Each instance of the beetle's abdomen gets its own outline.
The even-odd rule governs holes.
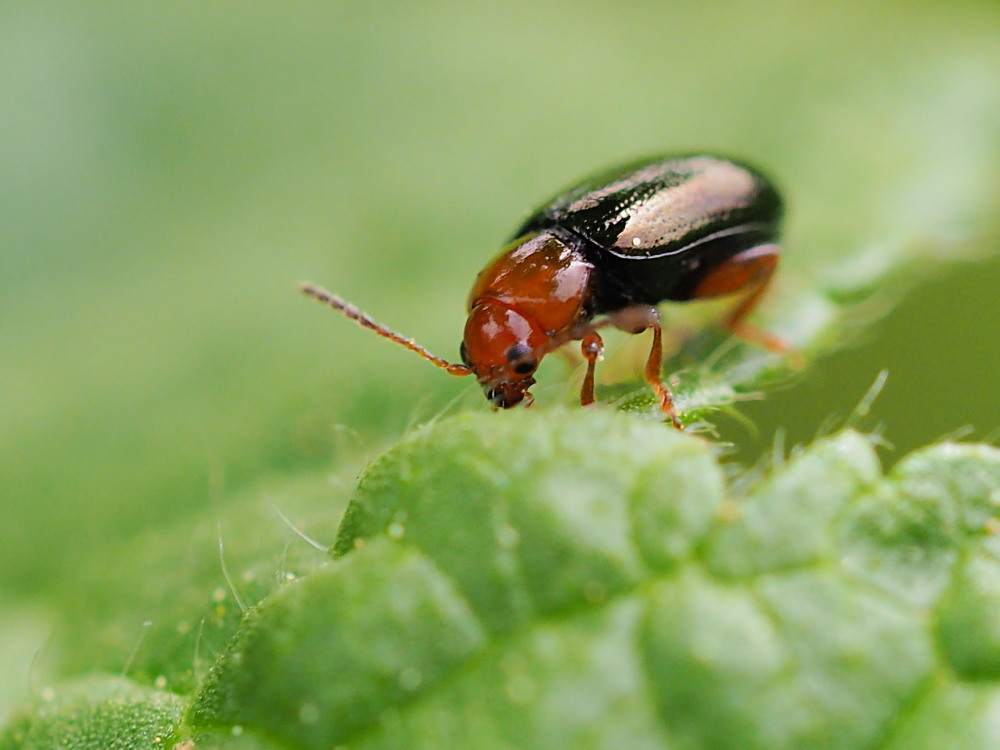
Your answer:
[[[607,254],[603,255],[602,273],[596,276],[592,285],[592,298],[595,313],[611,312],[634,304],[656,305],[666,301],[686,301],[698,296],[694,293],[706,276],[727,260],[751,248],[774,242],[777,234],[775,224],[747,224],[722,230],[697,240],[677,253],[638,260]]]

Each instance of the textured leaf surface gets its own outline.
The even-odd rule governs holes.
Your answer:
[[[34,712],[21,717],[11,724],[0,738],[1,749],[47,750],[62,748],[105,750],[112,747],[123,750],[170,747],[182,713],[182,701],[174,695],[141,687],[120,679],[93,679],[63,687],[56,691],[46,691]]]
[[[366,472],[340,532],[335,560],[272,595],[253,610],[195,700],[187,719],[195,729],[223,732],[236,725],[293,747],[661,748],[846,748],[895,746],[940,721],[953,725],[934,734],[962,737],[961,747],[988,747],[1000,741],[995,717],[998,654],[995,517],[1000,510],[1000,453],[992,448],[948,444],[913,454],[884,477],[869,440],[851,431],[827,438],[774,470],[744,497],[729,496],[708,442],[623,416],[602,412],[461,416],[416,430]]]
[[[223,649],[242,618],[241,607],[256,602],[283,583],[315,568],[326,556],[299,538],[278,514],[289,516],[328,543],[334,538],[337,520],[346,504],[349,491],[333,486],[327,473],[302,474],[293,481],[270,478],[235,494],[225,508],[196,522],[186,517],[170,527],[161,527],[121,544],[112,558],[99,558],[77,571],[80,582],[67,606],[77,616],[62,624],[51,639],[51,647],[61,655],[61,673],[68,674],[99,670],[111,673],[126,672],[132,680],[182,693],[192,692]],[[141,561],[142,564],[122,565],[120,560]]]

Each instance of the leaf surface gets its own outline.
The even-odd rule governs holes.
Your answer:
[[[608,412],[460,416],[415,430],[366,472],[340,531],[335,560],[269,597],[253,610],[195,700],[188,719],[195,728],[218,730],[239,725],[302,748],[542,747],[858,748],[890,743],[927,719],[927,712],[973,723],[984,738],[999,739],[988,719],[996,695],[995,618],[1000,592],[991,584],[996,540],[991,534],[1000,503],[1000,453],[992,448],[947,444],[915,453],[884,477],[869,440],[850,430],[820,441],[772,472],[743,497],[727,496],[722,471],[706,441]]]

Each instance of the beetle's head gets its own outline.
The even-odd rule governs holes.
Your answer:
[[[466,323],[461,352],[463,362],[472,368],[489,401],[497,408],[508,408],[526,400],[530,405],[532,398],[528,390],[535,382],[533,376],[549,342],[549,336],[533,322],[511,307],[493,299],[482,299],[473,306]]]

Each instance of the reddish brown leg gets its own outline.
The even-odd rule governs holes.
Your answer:
[[[651,321],[649,326],[653,331],[653,340],[650,354],[645,369],[645,379],[652,387],[660,399],[662,412],[670,419],[675,428],[681,430],[683,428],[677,416],[670,391],[660,378],[660,373],[662,366],[662,330],[657,316],[656,320]]]
[[[603,343],[596,330],[610,325],[632,334],[638,334],[648,329],[653,329],[653,343],[644,373],[645,379],[653,388],[660,400],[661,410],[677,429],[683,429],[676,413],[670,391],[660,378],[660,372],[662,364],[662,333],[658,311],[654,307],[635,305],[612,313],[607,318],[582,325],[571,333],[572,338],[581,340],[581,350],[588,363],[588,367],[581,390],[581,404],[586,405],[594,402],[594,367],[603,351]]]
[[[746,321],[766,291],[778,263],[780,252],[779,245],[769,244],[755,247],[734,256],[711,271],[701,282],[694,292],[693,297],[700,298],[714,297],[744,289],[750,289],[747,294],[723,322],[723,326],[736,336],[776,353],[785,353],[791,351],[792,347],[789,342]]]
[[[580,399],[581,405],[588,405],[594,403],[594,381],[595,365],[603,351],[603,342],[600,336],[594,331],[589,331],[581,341],[581,351],[587,362],[587,371],[582,385]]]

